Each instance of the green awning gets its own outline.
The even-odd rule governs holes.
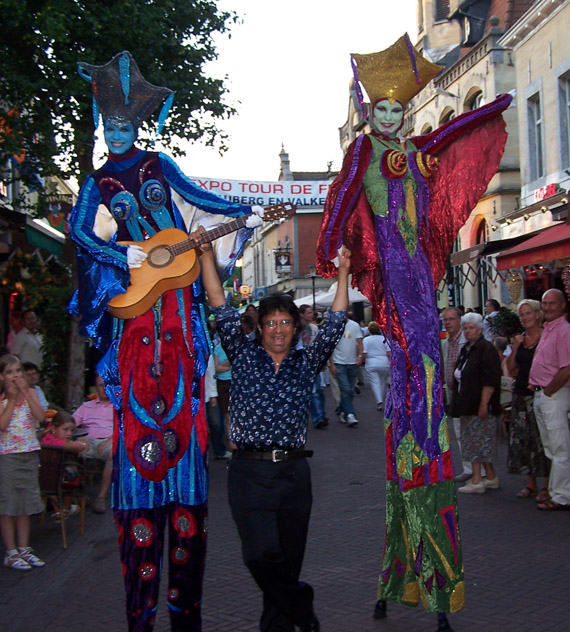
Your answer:
[[[53,237],[37,228],[31,223],[27,223],[25,230],[26,241],[31,245],[61,257],[63,256],[63,244],[65,240],[65,236],[62,233],[61,237],[57,236]]]

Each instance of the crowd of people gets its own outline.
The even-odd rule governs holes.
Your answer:
[[[552,288],[544,293],[541,300],[523,299],[516,307],[521,329],[509,338],[496,328],[495,319],[503,308],[492,298],[485,304],[485,317],[478,313],[453,307],[445,309],[442,314],[442,323],[447,335],[441,344],[448,413],[453,422],[463,468],[455,479],[466,483],[457,490],[461,493],[480,493],[499,487],[499,479],[495,469],[499,420],[509,420],[509,444],[506,468],[508,472],[527,474],[526,484],[517,494],[518,499],[535,498],[539,509],[545,511],[570,510],[570,438],[568,420],[570,409],[570,369],[568,362],[570,347],[570,327],[565,295],[560,289]]]
[[[71,415],[59,411],[42,432],[48,403],[41,399],[42,340],[39,321],[31,309],[23,312],[0,364],[3,404],[0,414],[0,523],[7,567],[22,571],[45,565],[29,546],[30,516],[43,510],[37,476],[39,445],[63,447],[104,464],[93,509],[105,513],[108,493],[118,531],[129,631],[148,632],[154,628],[164,550],[168,546],[168,603],[172,629],[199,632],[207,534],[208,456],[228,460],[229,503],[241,541],[244,562],[263,594],[261,632],[319,632],[312,587],[300,579],[312,502],[307,425],[323,431],[329,426],[325,402],[328,383],[340,424],[355,430],[362,421],[383,419],[386,443],[387,509],[386,540],[374,617],[386,617],[386,600],[423,605],[438,616],[438,631],[451,630],[445,614],[464,607],[464,583],[451,452],[446,437],[446,419],[452,419],[463,462],[461,494],[480,494],[499,487],[497,449],[502,377],[514,377],[509,469],[528,474],[519,498],[536,497],[541,511],[570,509],[570,442],[568,426],[570,403],[570,331],[563,292],[548,289],[539,306],[527,299],[517,307],[525,333],[509,341],[493,330],[501,308],[494,298],[486,302],[484,314],[452,307],[442,314],[447,337],[442,343],[434,293],[454,238],[497,169],[506,139],[501,113],[512,101],[508,95],[452,120],[432,134],[415,138],[404,153],[399,136],[406,103],[441,69],[418,55],[405,35],[387,50],[369,55],[353,55],[354,78],[370,93],[372,133],[359,136],[348,150],[342,168],[327,197],[315,260],[321,275],[338,277],[334,302],[321,323],[309,304],[297,308],[290,296],[273,294],[241,315],[227,304],[222,284],[264,214],[264,209],[230,202],[198,187],[169,156],[137,147],[139,128],[160,105],[159,127],[166,121],[173,91],[147,82],[127,50],[100,66],[79,61],[79,74],[93,87],[95,128],[101,122],[109,153],[105,163],[85,179],[69,219],[70,235],[76,245],[80,283],[69,310],[80,319],[80,330],[100,352],[94,396]],[[178,228],[201,259],[195,275],[119,312],[116,297],[127,297],[143,271],[159,264],[145,242]],[[370,302],[377,321],[358,324],[347,311],[349,274]],[[469,159],[469,178],[459,182],[451,209],[439,183],[458,172],[457,163]],[[367,375],[376,404],[372,414],[354,402]],[[429,222],[450,224],[437,240],[424,240]],[[227,232],[210,244],[206,228],[226,224]],[[412,550],[416,563],[399,569]],[[546,483],[538,493],[538,478]]]

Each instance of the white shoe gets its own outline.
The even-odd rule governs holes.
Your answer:
[[[497,476],[493,479],[484,478],[482,482],[487,489],[498,489],[500,485],[499,484],[499,480]]]
[[[41,567],[45,566],[45,562],[36,556],[33,551],[32,547],[18,547],[19,555],[21,559],[32,567]]]
[[[470,481],[465,485],[461,487],[456,490],[460,493],[465,493],[469,494],[473,493],[477,493],[481,494],[486,492],[486,487],[483,480],[479,483],[475,484]]]
[[[347,417],[345,413],[341,412],[340,414],[339,412],[339,422],[343,424],[346,424],[347,422]]]
[[[346,415],[346,425],[350,427],[358,425],[358,421],[354,414],[350,413]]]

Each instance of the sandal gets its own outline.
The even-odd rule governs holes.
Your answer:
[[[530,488],[529,486],[525,486],[516,496],[519,498],[524,498],[535,497],[537,494],[537,490],[535,489]]]
[[[547,488],[543,488],[537,495],[536,500],[537,503],[544,503],[550,500],[550,496],[549,492]]]
[[[536,507],[540,510],[547,511],[557,511],[570,510],[570,505],[566,504],[560,504],[554,501],[551,498],[543,503],[539,503]]]
[[[26,560],[22,559],[18,551],[14,550],[11,554],[6,553],[3,563],[4,566],[17,570],[31,570],[32,566]]]

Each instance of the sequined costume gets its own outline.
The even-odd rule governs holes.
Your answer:
[[[353,284],[371,301],[374,318],[388,334],[391,350],[391,389],[385,409],[387,499],[385,551],[379,583],[379,598],[416,606],[420,599],[428,612],[457,612],[464,604],[463,568],[451,458],[440,376],[439,324],[434,288],[442,277],[452,242],[498,167],[506,139],[505,126],[500,113],[510,104],[510,96],[502,96],[491,104],[457,117],[431,134],[401,142],[376,132],[358,137],[348,149],[341,172],[332,185],[325,206],[317,252],[319,273],[330,277],[336,273],[331,261],[343,242],[352,252]]]
[[[176,227],[188,232],[199,223],[207,227],[250,212],[250,207],[233,204],[199,188],[183,175],[175,162],[164,154],[139,150],[135,146],[126,156],[111,156],[104,166],[86,179],[70,218],[71,235],[77,245],[80,284],[71,308],[80,316],[81,333],[91,338],[104,355],[98,367],[115,408],[113,484],[111,490],[112,504],[119,529],[121,554],[127,590],[127,610],[130,630],[152,630],[156,608],[166,521],[170,531],[168,602],[173,630],[200,630],[201,581],[204,568],[208,482],[206,463],[208,436],[204,405],[204,378],[210,350],[204,322],[202,286],[199,279],[190,287],[165,292],[153,308],[131,320],[116,320],[106,310],[107,301],[127,288],[129,282],[126,249],[119,241],[141,240],[165,228]],[[245,229],[216,241],[214,246],[221,271],[227,273],[252,231]]]

